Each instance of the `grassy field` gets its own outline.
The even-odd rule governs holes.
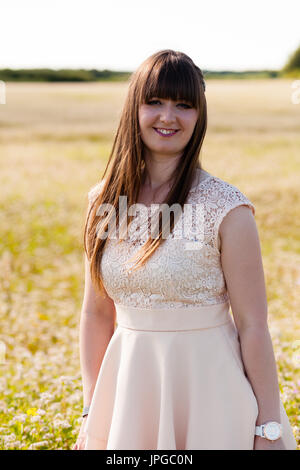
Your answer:
[[[78,340],[80,312],[84,286],[83,227],[87,203],[87,192],[101,177],[110,149],[127,89],[126,83],[55,84],[7,83],[6,105],[0,105],[0,179],[1,197],[0,226],[1,234],[0,257],[0,449],[71,449],[74,443],[81,423],[82,395]],[[300,449],[299,413],[300,305],[300,224],[299,220],[300,130],[300,105],[291,104],[291,80],[211,80],[207,82],[208,128],[202,151],[202,164],[207,171],[237,186],[254,203],[261,242],[269,308],[269,325],[277,361],[281,395]]]

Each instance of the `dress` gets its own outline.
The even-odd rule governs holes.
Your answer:
[[[195,217],[194,213],[185,209],[176,224],[173,231],[142,268],[129,274],[126,270],[130,264],[126,262],[148,237],[135,241],[131,238],[118,244],[112,238],[108,241],[101,262],[104,286],[116,305],[117,326],[106,350],[97,379],[85,428],[87,435],[85,449],[142,450],[150,449],[171,450],[253,450],[256,420],[258,413],[257,401],[243,365],[238,334],[230,309],[230,304],[220,260],[220,242],[218,231],[220,224],[227,213],[236,206],[247,205],[255,215],[254,205],[238,188],[202,170],[200,179],[190,190],[186,204],[195,204],[202,208],[203,217]],[[293,451],[297,446],[290,423],[282,403],[280,402],[284,441],[287,448]],[[89,201],[93,200],[101,189],[101,182],[89,191]],[[198,240],[192,250],[195,234]],[[182,237],[182,225],[187,229]]]

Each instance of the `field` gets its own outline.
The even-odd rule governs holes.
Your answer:
[[[83,227],[87,205],[87,192],[102,176],[127,89],[127,83],[62,84],[7,83],[6,105],[0,105],[0,195],[0,234],[0,449],[72,449],[81,423],[82,395],[78,340],[80,312],[84,286]],[[201,154],[202,165],[209,172],[237,186],[254,204],[261,243],[269,307],[269,324],[278,368],[281,396],[300,449],[299,411],[300,307],[300,201],[299,186],[300,164],[300,106],[291,102],[291,81],[285,79],[269,80],[211,80],[207,81],[208,129]]]

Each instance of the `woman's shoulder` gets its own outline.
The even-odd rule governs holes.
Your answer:
[[[88,192],[88,199],[90,203],[93,203],[94,201],[99,195],[104,185],[104,179],[92,186]]]
[[[255,206],[247,196],[240,188],[230,182],[205,171],[206,172],[202,172],[202,177],[196,186],[191,189],[191,193],[197,193],[202,201],[206,201],[209,206],[218,210],[229,208],[239,205],[246,205],[250,207],[255,216]]]

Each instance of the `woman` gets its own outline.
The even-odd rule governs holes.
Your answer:
[[[84,419],[74,449],[204,449],[296,449],[296,444],[288,418],[280,398],[275,359],[267,323],[267,305],[262,262],[253,204],[239,189],[202,169],[198,158],[207,127],[207,114],[204,79],[201,71],[186,54],[165,49],[152,55],[132,74],[127,97],[103,180],[90,190],[88,214],[85,229],[85,288],[80,327],[80,344],[84,402]],[[119,196],[126,196],[127,211],[120,205]]]

